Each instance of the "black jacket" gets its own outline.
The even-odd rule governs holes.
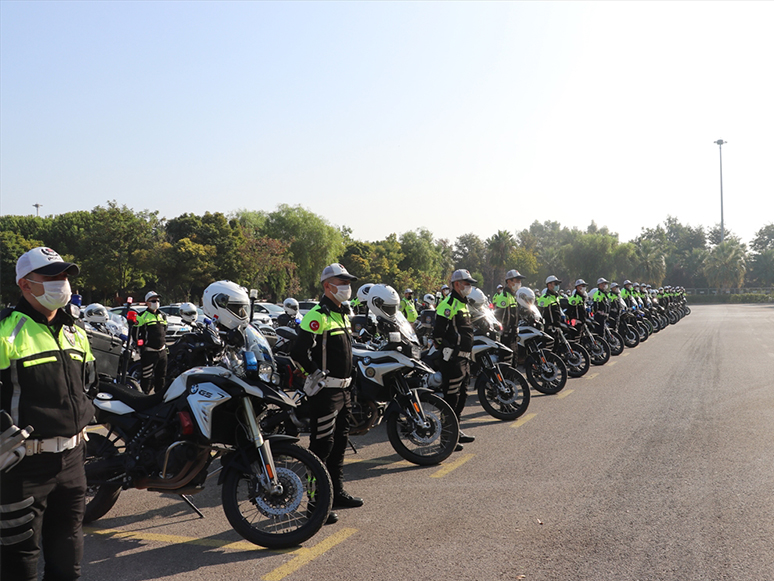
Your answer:
[[[337,305],[325,295],[318,305],[309,311],[304,317],[301,323],[296,329],[298,337],[290,353],[291,358],[307,373],[311,373],[323,367],[323,343],[327,349],[326,366],[330,376],[344,379],[352,376],[352,345],[347,314],[348,310]]]

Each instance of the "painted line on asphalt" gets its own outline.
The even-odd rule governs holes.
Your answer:
[[[364,464],[381,465],[411,466],[416,465],[404,460],[400,460],[392,459],[389,457],[374,458],[368,459],[362,459],[349,457],[344,460],[344,464],[353,464],[360,463]]]
[[[557,399],[560,399],[566,397],[575,391],[571,389],[568,390],[564,388],[561,393],[557,394]]]
[[[534,418],[537,414],[535,413],[530,413],[524,415],[511,425],[512,428],[517,428],[519,427],[528,421]]]
[[[433,478],[440,478],[445,476],[454,470],[459,467],[476,455],[471,453],[472,454],[466,454],[460,457],[455,461],[448,464],[443,464],[441,469],[430,475]]]
[[[615,361],[611,361],[606,364],[609,366],[614,366],[617,362]]]
[[[584,379],[592,379],[598,376],[600,374],[597,372],[593,372],[595,373],[588,374],[584,376]]]
[[[83,527],[84,533],[121,539],[122,538],[174,544],[185,544],[213,548],[222,548],[231,550],[250,551],[258,551],[275,554],[287,554],[296,555],[291,561],[271,571],[261,578],[265,581],[279,581],[342,542],[358,531],[353,528],[344,528],[316,544],[310,547],[302,547],[290,549],[268,549],[246,541],[229,541],[173,535],[91,527]]]
[[[309,548],[303,548],[299,550],[297,556],[287,563],[273,570],[262,577],[262,581],[279,581],[291,574],[345,540],[355,533],[358,529],[350,528],[345,528],[330,536]]]
[[[625,352],[620,355],[622,357],[630,356],[629,355],[630,353],[629,352]]]

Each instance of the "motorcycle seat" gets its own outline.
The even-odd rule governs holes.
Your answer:
[[[159,393],[147,394],[127,386],[120,384],[109,382],[100,382],[99,387],[99,392],[110,394],[116,399],[126,404],[137,411],[143,411],[151,408],[163,401],[164,393]]]

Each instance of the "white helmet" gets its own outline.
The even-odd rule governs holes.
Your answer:
[[[480,308],[485,306],[489,303],[488,299],[483,291],[479,287],[474,287],[471,291],[467,298],[468,305],[474,308]]]
[[[535,302],[535,296],[534,292],[530,288],[523,287],[517,292],[516,296],[517,302],[522,306],[526,308],[530,308]]]
[[[84,321],[91,323],[106,323],[109,319],[109,315],[107,309],[102,305],[98,303],[94,303],[87,306],[84,310]]]
[[[250,302],[246,289],[231,281],[224,280],[212,283],[205,289],[203,297],[203,307],[204,313],[225,328],[234,329],[247,326],[249,320]]]
[[[193,303],[187,302],[179,305],[179,313],[182,320],[186,323],[190,324],[196,321],[198,314],[198,309]]]
[[[369,294],[370,290],[374,285],[373,283],[368,283],[363,285],[358,289],[357,293],[357,297],[361,302],[363,304],[367,304]]]
[[[395,289],[388,285],[380,284],[374,284],[369,291],[367,301],[369,309],[377,316],[380,316],[386,319],[393,319],[398,310],[400,303],[400,298]]]
[[[295,298],[289,297],[284,300],[283,305],[284,310],[286,314],[292,317],[295,317],[299,310],[299,303]]]
[[[435,306],[436,297],[432,294],[428,293],[423,296],[423,301],[427,304],[431,306]]]

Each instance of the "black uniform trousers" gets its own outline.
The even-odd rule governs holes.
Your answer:
[[[465,406],[467,397],[467,388],[470,378],[470,361],[466,358],[452,356],[449,361],[445,361],[441,364],[440,368],[442,376],[442,389],[445,401],[450,405],[459,419]]]
[[[37,581],[39,556],[42,548],[45,563],[43,581],[72,581],[80,578],[83,553],[82,523],[85,510],[86,478],[84,469],[85,455],[85,442],[75,448],[59,453],[43,453],[26,457],[8,472],[0,473],[0,519],[2,523],[0,542],[0,578],[4,581]]]
[[[142,370],[141,385],[142,389],[146,394],[150,392],[152,386],[156,393],[160,393],[164,390],[166,382],[167,362],[167,349],[164,348],[159,351],[144,349],[141,355],[141,366]]]
[[[313,396],[309,397],[311,432],[309,449],[319,457],[326,466],[331,477],[335,495],[343,491],[343,475],[344,457],[348,442],[348,437],[350,426],[349,420],[351,412],[351,394],[349,388],[331,388],[325,387]]]

